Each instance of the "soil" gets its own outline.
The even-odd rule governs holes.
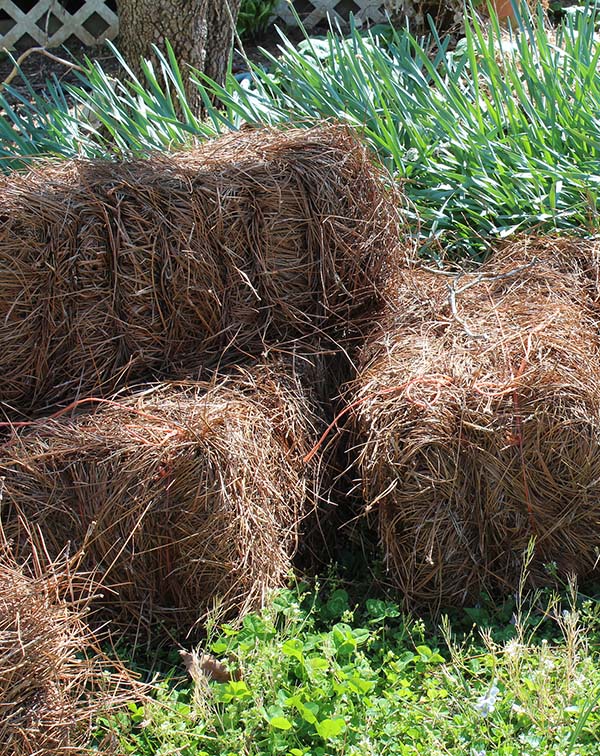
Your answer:
[[[55,48],[48,51],[54,56],[65,61],[63,64],[39,52],[32,52],[22,62],[21,69],[25,77],[33,89],[37,92],[41,92],[45,87],[47,81],[55,78],[62,82],[77,83],[77,78],[74,71],[69,64],[76,64],[87,56],[100,62],[106,72],[112,74],[116,74],[119,68],[118,63],[108,48],[103,46],[89,47],[76,43],[67,47]],[[0,61],[0,81],[4,82],[14,69],[14,61],[6,54]],[[27,95],[28,89],[21,76],[17,75],[10,83],[11,88],[23,95]],[[12,54],[17,58],[23,53],[19,51]]]

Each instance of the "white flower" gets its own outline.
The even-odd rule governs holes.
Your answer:
[[[499,689],[494,683],[486,693],[478,698],[474,706],[475,709],[484,717],[486,717],[495,710],[495,704],[499,694]]]
[[[522,653],[524,651],[524,647],[516,639],[512,639],[506,643],[505,648],[505,654],[510,657],[518,658]]]

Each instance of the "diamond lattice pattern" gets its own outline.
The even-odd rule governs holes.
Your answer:
[[[22,42],[48,47],[57,47],[73,36],[86,45],[94,45],[116,37],[118,32],[118,15],[107,5],[106,0],[84,0],[76,11],[70,12],[57,0],[38,0],[30,10],[23,10],[18,5],[29,6],[14,0],[0,0],[0,48],[12,49]],[[310,29],[329,18],[344,24],[352,11],[359,22],[381,23],[385,17],[382,0],[295,0],[294,7],[306,29]],[[280,20],[289,25],[294,25],[295,21],[289,0],[281,0],[276,7],[274,21]]]
[[[380,0],[306,0],[302,2],[298,0],[294,5],[297,13],[305,27],[309,29],[327,20],[328,16],[343,25],[348,19],[351,12],[359,22],[381,23],[385,20],[384,3]],[[296,24],[294,14],[290,6],[289,0],[281,0],[276,7],[276,17],[291,25]]]
[[[0,10],[4,19],[0,28],[0,48],[13,49],[21,40],[28,38],[38,45],[49,47],[55,47],[62,44],[73,35],[86,45],[93,45],[115,37],[118,29],[118,17],[109,7],[104,0],[86,0],[75,12],[70,12],[57,0],[40,0],[28,11],[21,10],[18,3],[8,0],[0,0]]]

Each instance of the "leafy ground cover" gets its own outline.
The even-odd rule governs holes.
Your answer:
[[[303,585],[276,594],[266,611],[247,616],[240,627],[225,625],[210,631],[205,650],[224,662],[232,673],[229,681],[217,682],[194,670],[195,683],[168,673],[155,687],[155,701],[142,705],[131,703],[129,712],[100,723],[99,734],[110,733],[121,752],[149,756],[272,756],[432,755],[565,756],[596,754],[600,735],[600,719],[597,708],[600,691],[600,669],[597,644],[600,628],[597,604],[570,590],[563,596],[529,595],[495,608],[491,602],[454,618],[455,630],[446,617],[437,628],[404,616],[396,603],[375,597],[354,605],[345,589],[330,585],[310,588]]]

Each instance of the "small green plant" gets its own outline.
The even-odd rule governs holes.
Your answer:
[[[354,607],[346,590],[333,586],[329,589],[303,587],[278,593],[264,612],[247,616],[240,626],[225,625],[205,643],[205,650],[224,662],[231,672],[229,681],[217,682],[197,675],[195,684],[170,675],[157,686],[154,703],[131,705],[129,712],[100,723],[99,734],[110,732],[121,752],[146,756],[173,754],[215,756],[365,756],[427,756],[450,755],[548,756],[556,754],[590,756],[597,753],[599,726],[600,665],[591,648],[578,608],[581,599],[574,590],[562,598],[552,596],[540,606],[540,594],[527,595],[522,587],[508,635],[500,625],[477,628],[458,639],[444,621],[440,639],[432,627],[406,618],[395,603],[371,597]]]
[[[273,15],[277,0],[242,0],[239,12],[237,24],[237,29],[239,34],[242,39],[255,39],[259,36],[264,33]]]

